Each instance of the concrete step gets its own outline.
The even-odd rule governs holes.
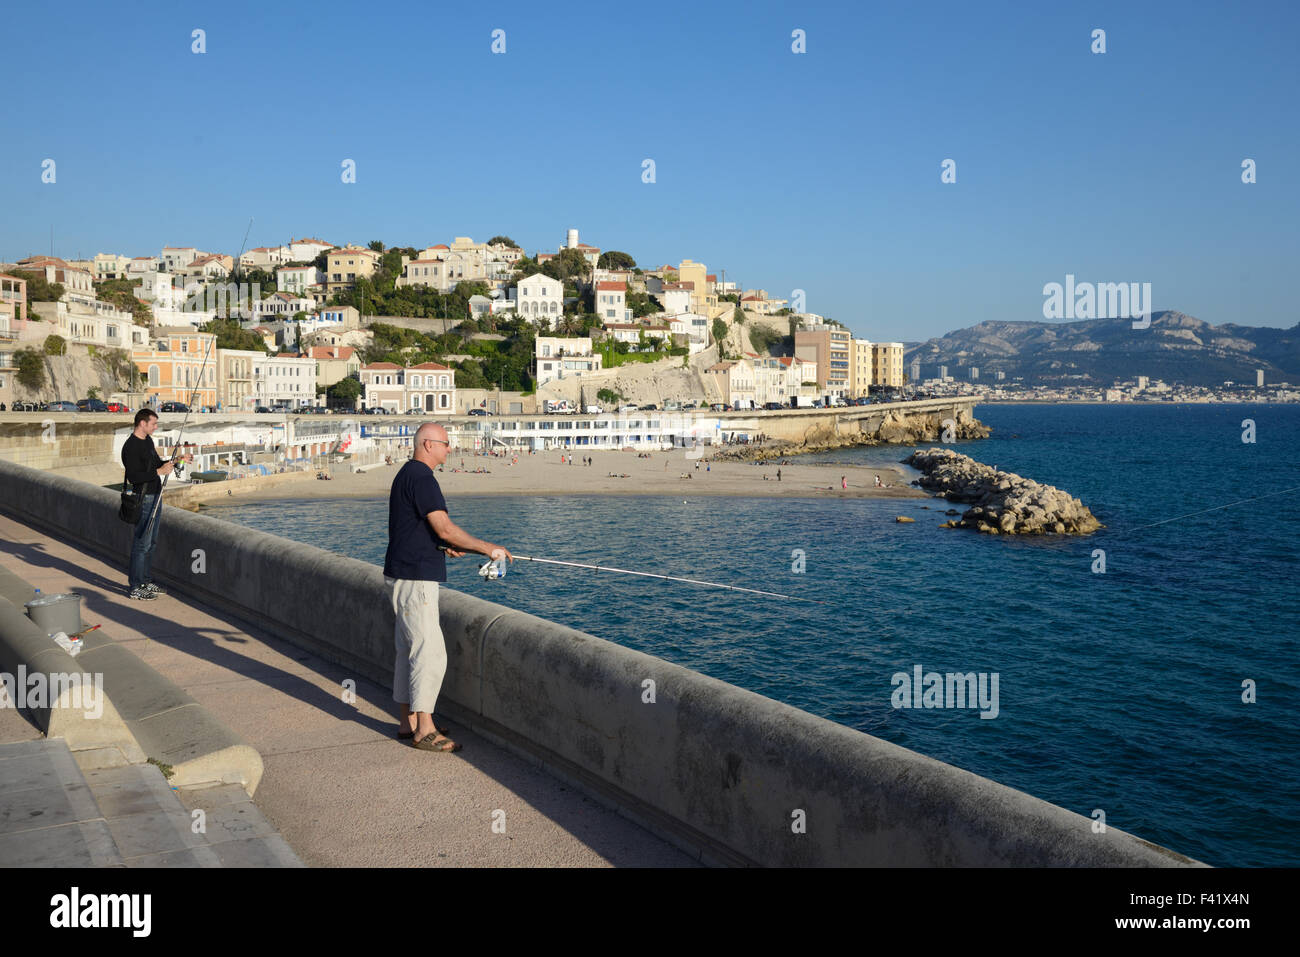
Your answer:
[[[0,744],[0,867],[300,867],[304,864],[261,814],[240,785],[232,784],[173,790],[155,764],[125,764],[115,749],[71,752],[62,738]]]

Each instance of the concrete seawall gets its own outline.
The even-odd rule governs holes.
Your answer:
[[[1094,834],[1090,819],[875,738],[591,635],[445,588],[440,613],[450,657],[441,710],[526,755],[710,863],[781,865],[1002,866],[1177,866],[1197,863],[1113,828]],[[159,580],[389,687],[393,660],[391,605],[378,567],[201,515],[166,507],[154,567]],[[116,519],[117,495],[108,491],[0,461],[0,509],[66,540],[125,562],[129,529]]]

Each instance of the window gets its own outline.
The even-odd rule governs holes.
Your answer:
[[[449,387],[449,383],[448,376],[444,375],[440,377],[439,386],[444,389]]]
[[[439,396],[439,404],[440,408],[448,408],[448,395],[445,393],[441,393]]]

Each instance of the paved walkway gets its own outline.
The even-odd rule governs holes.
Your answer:
[[[134,603],[124,597],[125,562],[110,564],[0,515],[0,564],[47,593],[76,592],[82,596],[82,616],[185,690],[261,753],[266,770],[255,797],[256,806],[302,860],[312,866],[692,866],[691,857],[518,757],[453,724],[450,735],[465,746],[457,755],[420,752],[397,740],[390,690],[357,679],[355,704],[343,701],[342,681],[355,676],[279,639],[250,631],[202,605],[179,596]],[[0,743],[39,739],[40,733],[11,711],[0,710]],[[0,760],[0,787],[6,773]]]
[[[237,784],[173,790],[155,765],[100,766],[99,760],[109,751],[70,752],[63,739],[39,739],[0,744],[0,866],[79,867],[297,867],[303,864]]]

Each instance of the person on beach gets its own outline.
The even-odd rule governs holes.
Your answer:
[[[781,470],[779,467],[776,472],[776,477],[778,482],[782,481],[781,480]]]
[[[158,497],[161,493],[161,478],[173,472],[173,464],[162,460],[157,454],[152,437],[159,424],[158,414],[148,407],[135,413],[133,433],[124,441],[121,454],[126,483],[132,486],[135,494],[141,501],[140,513],[133,531],[128,574],[128,597],[133,600],[152,600],[167,594],[150,579],[152,553],[156,545],[161,519],[161,510],[154,516]]]
[[[847,490],[846,476],[841,476],[841,484],[842,490]]]
[[[446,580],[446,556],[459,557],[470,551],[483,554],[494,560],[514,559],[508,550],[469,535],[450,520],[445,500],[433,472],[450,454],[446,429],[435,423],[423,423],[415,433],[413,456],[397,473],[391,487],[389,505],[389,541],[384,564],[384,580],[388,587],[395,616],[394,639],[396,649],[393,696],[398,706],[399,738],[408,739],[419,750],[448,752],[460,750],[460,745],[445,736],[445,729],[436,728],[432,717],[447,667],[447,655],[438,612],[438,585]]]
[[[880,477],[877,473],[874,477],[874,487],[879,488],[883,486],[881,482]]]

